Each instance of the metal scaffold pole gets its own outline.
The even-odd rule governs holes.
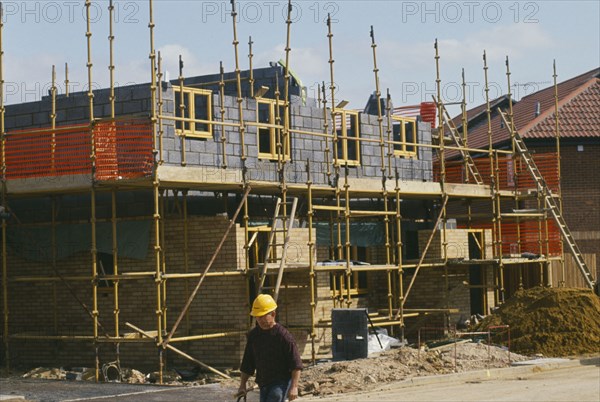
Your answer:
[[[65,62],[65,78],[64,82],[65,86],[65,95],[68,99],[69,95],[69,85],[70,81],[69,80],[69,73],[68,64],[69,63]]]
[[[115,38],[113,30],[114,9],[113,0],[110,0],[108,9],[109,11],[109,34],[108,38],[109,42],[109,64],[110,92],[109,98],[110,104],[111,115],[111,119],[115,119],[115,90],[114,73],[115,69],[114,60],[114,40]]]
[[[398,288],[398,314],[395,316],[400,319],[401,339],[402,341],[404,338],[404,300],[403,277],[403,259],[402,252],[403,250],[401,226],[401,203],[399,179],[400,176],[397,167],[395,170],[395,191],[396,213],[395,220],[396,218],[396,228],[397,234],[396,241],[397,257],[396,264],[397,262]]]
[[[331,128],[333,139],[333,159],[336,181],[335,185],[338,186],[339,174],[338,149],[339,145],[339,141],[337,133],[336,118],[336,112],[335,97],[336,87],[334,77],[333,41],[333,35],[330,15],[328,13],[327,23],[328,31],[327,38],[328,36],[329,52],[330,80],[331,104]]]
[[[253,43],[252,38],[250,35],[248,44],[249,46],[249,51],[248,55],[249,63],[249,80],[250,94],[250,98],[254,98],[254,85],[255,79],[254,81],[253,62]],[[221,81],[224,85],[223,77],[222,75],[221,77]]]
[[[52,133],[51,142],[51,171],[54,175],[56,164],[56,135],[55,131],[56,127],[56,98],[57,94],[56,81],[56,73],[55,64],[52,67],[51,83],[52,82],[50,93],[51,93],[51,111],[50,116]]]
[[[116,278],[113,282],[113,306],[114,334],[115,338],[119,338],[120,334],[120,324],[119,281],[118,235],[117,224],[117,190],[113,188],[111,191],[111,219],[112,241],[113,274]],[[110,0],[108,8],[109,12],[109,67],[110,93],[109,95],[111,124],[113,128],[110,133],[117,136],[115,120],[116,116],[115,103],[116,100],[114,75],[115,71],[114,56],[114,41],[115,39],[113,26],[114,16],[114,9],[113,0]],[[120,367],[120,344],[115,342],[116,361],[117,367]],[[162,142],[162,133],[160,133],[161,137]]]
[[[348,165],[346,164],[344,171],[345,172],[344,189],[345,207],[344,211],[345,231],[345,245],[344,249],[346,269],[345,273],[346,277],[346,288],[347,294],[346,307],[350,308],[352,302],[351,297],[351,278],[352,274],[351,261],[351,253],[350,230],[350,218],[351,214],[350,207],[350,187],[348,179],[349,173]]]
[[[439,155],[440,171],[440,180],[442,195],[444,199],[439,216],[438,221],[433,229],[433,233],[438,229],[440,221],[442,224],[441,232],[442,240],[442,250],[445,286],[444,289],[444,298],[447,309],[449,306],[449,293],[448,272],[447,259],[448,261],[447,246],[448,246],[446,229],[447,225],[447,220],[446,207],[448,199],[445,186],[446,178],[445,144],[444,121],[444,116],[445,106],[441,94],[440,61],[438,42],[436,38],[434,45],[435,51],[436,73],[436,77],[437,99],[439,115],[438,120]],[[407,291],[407,295],[415,278],[417,270],[414,275]]]
[[[328,181],[330,185],[332,184],[331,179],[331,165],[330,154],[331,150],[330,145],[328,127],[329,129],[329,115],[327,112],[327,104],[326,89],[325,82],[323,82],[320,89],[319,96],[320,98],[322,95],[323,119],[324,123],[323,124],[325,139],[325,155],[326,173]]]
[[[488,70],[486,50],[483,54],[484,88],[486,103],[486,115],[488,146],[488,153],[490,168],[490,197],[492,209],[492,228],[491,232],[492,238],[492,258],[502,258],[501,248],[498,252],[498,235],[497,230],[499,211],[496,210],[496,198],[498,194],[496,190],[497,181],[495,173],[496,172],[495,155],[493,147],[493,137],[491,121],[491,111],[489,95]],[[499,296],[498,272],[494,269],[493,271],[495,283],[494,289],[495,303],[498,304],[500,299]]]
[[[169,195],[169,190],[161,188],[159,191],[159,204],[161,220],[160,221],[160,233],[161,237],[160,241],[161,247],[161,306],[162,328],[167,329],[167,280],[165,279],[166,269],[166,255],[165,251],[166,243],[165,237],[166,231],[165,227],[166,217],[166,208],[165,204],[168,203]]]
[[[225,121],[225,87],[224,70],[223,63],[224,62],[220,61],[219,70],[220,73],[219,88],[220,119],[223,124]],[[227,139],[225,129],[225,125],[221,125],[221,134],[220,139],[221,145],[222,157],[221,168],[226,169],[228,164],[227,163]]]
[[[467,110],[466,93],[466,89],[465,72],[463,67],[462,72],[462,91],[461,114],[461,119],[462,125],[461,129],[462,139],[465,148],[468,148],[468,121]],[[464,166],[464,171],[467,172],[469,171],[468,164],[468,159],[464,158],[463,162]],[[465,176],[467,184],[469,181],[470,175],[466,174]]]
[[[247,159],[245,143],[245,137],[246,125],[244,120],[241,75],[238,47],[239,43],[237,35],[237,23],[236,19],[238,14],[236,10],[236,5],[235,0],[231,0],[231,11],[233,34],[233,39],[232,43],[234,48],[235,72],[239,124],[238,127],[240,146],[240,157],[242,173],[242,182],[246,193],[250,191],[250,187],[248,186],[246,161]],[[248,273],[249,267],[249,233],[248,226],[249,222],[248,203],[243,203],[244,213],[243,217],[244,225],[244,239],[245,272]],[[249,284],[247,284],[247,291],[249,294]]]
[[[390,226],[388,198],[389,194],[386,188],[386,184],[385,171],[382,178],[383,188],[382,192],[384,207],[384,215],[385,237],[386,259],[386,265],[391,267],[391,260],[390,256],[392,252],[391,246],[390,235]],[[386,271],[387,279],[387,285],[388,311],[388,315],[391,319],[393,312],[393,304],[392,281],[392,269],[388,268]]]
[[[387,152],[388,176],[390,180],[392,177],[392,158],[394,154],[393,134],[392,115],[392,104],[389,88],[387,89],[386,104],[386,109],[387,131],[386,129],[388,150]]]
[[[210,269],[218,256],[231,230],[235,225],[236,220],[244,205],[247,204],[247,199],[251,190],[250,186],[246,186],[244,194],[240,203],[219,243],[201,276],[194,290],[193,290],[186,303],[172,328],[164,339],[164,341],[161,340],[161,345],[164,350],[167,347],[183,318],[188,312],[190,307]]]
[[[331,185],[331,167],[329,157],[329,153],[331,152],[331,148],[329,148],[329,115],[327,112],[327,92],[325,86],[325,82],[323,82],[323,85],[317,84],[317,104],[323,108],[323,133],[325,137],[325,164],[327,167],[327,180]]]
[[[236,21],[237,15],[235,0],[231,0],[231,5],[232,9],[231,14],[233,26],[233,40],[235,65],[235,69],[237,93],[237,97],[239,121],[240,151],[240,158],[242,165],[243,172],[245,175],[246,167],[246,159],[247,159],[245,147],[245,127],[243,113],[243,103],[241,81],[241,73],[240,69],[238,48],[239,42],[237,38],[237,25]]]
[[[1,175],[0,179],[2,183],[1,194],[1,198],[2,207],[6,212],[8,205],[7,205],[6,182],[6,144],[5,121],[5,112],[4,99],[5,95],[4,68],[4,46],[3,41],[4,19],[4,11],[3,6],[0,2],[0,120],[1,162]],[[6,219],[1,219],[2,235],[2,276],[3,310],[3,340],[5,356],[5,363],[7,371],[10,367],[9,338],[9,318],[8,295],[8,285],[7,246],[6,242],[7,228]]]
[[[553,64],[553,75],[555,120],[555,135],[556,141],[557,163],[558,203],[559,212],[562,216],[563,210],[561,176],[561,161],[560,138],[561,134],[560,130],[559,107],[558,87],[557,82],[556,62],[554,59]],[[559,237],[560,257],[560,266],[561,278],[559,282],[560,287],[565,287],[565,270],[564,247],[562,237]]]
[[[157,71],[156,64],[156,55],[154,43],[154,29],[153,0],[149,0],[149,22],[150,50],[149,54],[151,75],[151,114],[150,118],[152,129],[154,164],[152,179],[154,215],[153,213],[154,229],[155,285],[156,296],[155,294],[156,309],[155,307],[157,335],[156,341],[158,346],[162,343],[163,335],[163,324],[162,291],[164,278],[162,276],[162,262],[161,231],[160,196],[159,192],[160,184],[157,171],[158,165],[156,158],[157,154],[156,139],[156,127],[157,123],[156,104],[156,94],[157,88],[156,75]],[[159,369],[159,383],[163,384],[164,362],[164,357],[163,348],[158,347]]]
[[[184,242],[184,273],[187,274],[189,273],[189,226],[188,203],[188,190],[182,190],[183,204],[183,212],[182,210],[183,218]],[[186,314],[186,329],[185,333],[189,336],[191,331],[190,317]],[[190,293],[189,292],[189,279],[185,279],[184,286],[185,297],[188,298]]]
[[[89,120],[91,155],[92,177],[92,184],[90,193],[91,203],[91,215],[90,219],[91,227],[91,248],[92,270],[92,299],[93,332],[95,347],[95,379],[98,383],[100,373],[98,333],[98,278],[97,255],[96,222],[96,191],[95,187],[96,155],[94,120],[94,96],[92,86],[93,82],[92,77],[92,59],[91,40],[92,34],[91,29],[90,12],[91,0],[86,0],[85,4],[86,12],[86,20],[87,56],[88,86]]]
[[[376,50],[377,46],[375,40],[375,36],[373,26],[371,26],[370,34],[371,40],[371,44],[373,56],[373,69],[375,80],[375,94],[377,105],[377,118],[379,134],[380,162],[380,170],[383,177],[385,177],[385,145],[383,127],[383,121],[381,103],[381,95],[379,79],[379,70],[377,64]]]
[[[163,81],[162,62],[162,58],[160,50],[158,53],[157,68],[158,92],[158,105],[157,103],[158,111],[158,160],[157,162],[159,166],[163,165],[164,161],[164,156],[163,152],[164,144],[164,126],[162,117],[164,108],[163,93]]]
[[[444,190],[444,185],[446,180],[445,157],[444,149],[445,147],[444,122],[443,118],[444,108],[444,104],[441,95],[441,89],[440,68],[439,61],[440,59],[437,38],[434,44],[435,53],[436,75],[437,102],[438,110],[438,130],[439,146],[438,150],[440,169],[440,180],[442,188],[442,193]]]
[[[178,78],[179,82],[179,104],[180,116],[185,119],[186,115],[186,106],[185,102],[184,81],[183,68],[184,70],[184,63],[183,59],[181,55],[179,55],[179,74]],[[186,125],[191,123],[185,121],[181,121],[180,145],[181,149],[181,166],[186,166],[187,163],[186,158],[186,137],[185,135]]]
[[[52,174],[55,174],[55,166],[56,162],[55,158],[56,146],[56,135],[55,131],[56,127],[56,97],[57,93],[56,82],[56,72],[54,64],[52,67],[52,73],[51,102],[52,103],[50,115],[52,133],[51,144],[51,170]],[[54,195],[52,198],[51,218],[52,222],[51,224],[52,262],[52,269],[55,273],[57,269],[57,259],[56,222],[56,217],[57,213],[56,202],[56,198]],[[53,308],[54,334],[57,334],[59,329],[58,318],[58,303],[57,282],[52,282]]]
[[[290,157],[290,149],[289,145],[290,141],[290,122],[289,118],[290,114],[290,103],[289,88],[291,75],[290,74],[290,67],[291,35],[291,29],[292,19],[291,21],[292,5],[291,0],[288,0],[286,27],[286,40],[285,55],[284,78],[284,108],[282,144],[280,150],[281,151],[279,156],[282,164],[282,171],[284,174],[284,169],[287,161],[286,156]],[[283,198],[284,203],[286,202],[285,195]]]
[[[311,319],[311,330],[310,334],[311,340],[311,355],[312,363],[316,364],[316,348],[315,344],[316,334],[316,323],[315,278],[316,275],[315,270],[314,252],[315,248],[315,241],[313,238],[313,221],[314,215],[312,195],[312,185],[310,165],[310,159],[307,159],[306,166],[307,179],[308,209],[307,215],[308,219],[308,230],[309,265],[310,295]]]

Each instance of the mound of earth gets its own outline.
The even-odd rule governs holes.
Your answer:
[[[482,343],[467,342],[456,344],[456,352],[453,344],[431,350],[420,350],[409,347],[404,347],[384,352],[370,358],[345,361],[320,363],[314,366],[308,366],[303,370],[299,387],[299,395],[327,395],[371,389],[386,383],[402,380],[413,377],[453,373],[481,369],[505,367],[509,366],[509,361],[520,361],[529,359],[527,357],[511,353],[509,357],[507,350],[493,346],[489,347]]]
[[[554,357],[579,355],[599,352],[600,338],[600,298],[590,290],[567,288],[546,288],[539,287],[520,291],[502,305],[498,310],[477,325],[476,330],[486,330],[488,326],[499,325],[510,325],[511,350],[519,353],[533,355],[538,354]]]

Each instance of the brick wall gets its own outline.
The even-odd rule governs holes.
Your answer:
[[[596,277],[600,278],[600,175],[596,172],[600,172],[600,144],[587,141],[579,140],[561,140],[561,186],[564,218],[576,242],[583,254],[591,255],[587,258],[595,259]],[[531,151],[540,153],[549,152],[556,152],[555,147],[532,144],[528,146]],[[571,269],[568,273],[569,277],[573,275],[580,276],[580,271]],[[569,253],[568,249],[565,245],[565,253]],[[582,150],[577,150],[579,145]]]
[[[55,334],[55,315],[59,335],[92,335],[92,319],[60,281],[30,283],[11,283],[9,290],[10,334],[22,333]],[[183,320],[176,336],[231,331],[245,331],[249,322],[245,279],[242,275],[241,276],[207,277],[189,311],[189,320]],[[93,346],[88,342],[56,342],[27,340],[10,342],[16,364],[43,365],[93,365]],[[119,287],[119,297],[121,332],[131,332],[123,323],[129,322],[147,331],[156,330],[156,289],[153,277],[149,276],[134,280],[121,280]],[[188,272],[202,272],[228,225],[227,218],[219,217],[189,217]],[[178,343],[177,347],[187,350],[196,358],[218,366],[236,366],[240,358],[242,334],[233,337],[194,342],[189,345]],[[60,274],[70,277],[81,277],[76,281],[69,281],[69,286],[78,298],[91,309],[93,305],[90,281],[91,261],[89,252],[82,252],[57,264]],[[179,218],[165,221],[164,255],[168,273],[185,273],[183,223]],[[198,279],[170,279],[166,286],[167,306],[167,329],[171,328]],[[151,344],[138,345],[122,344],[120,350],[123,365],[145,368],[157,367],[156,348]],[[9,253],[9,277],[41,275],[53,275],[47,264],[28,261]],[[238,252],[235,233],[225,243],[219,256],[210,272],[237,271]],[[110,334],[114,334],[113,313],[114,308],[112,287],[99,290],[98,302],[99,320]],[[154,247],[151,241],[146,260],[119,259],[120,273],[155,271]],[[101,349],[103,362],[114,359],[113,346],[103,345]],[[182,359],[170,352],[169,357],[175,364]]]
[[[470,316],[470,297],[469,288],[462,283],[468,282],[469,278],[468,270],[463,267],[452,267],[447,269],[448,277],[448,286],[446,289],[446,280],[443,268],[424,268],[420,270],[416,278],[413,286],[406,300],[405,308],[434,309],[442,309],[447,307],[451,308],[458,309],[458,313],[454,313],[449,316],[449,322],[454,325],[461,315],[465,317]],[[410,318],[406,320],[406,325],[409,330],[414,330],[424,326],[431,326],[440,327],[444,325],[444,316],[441,314],[432,314],[432,315],[416,318]],[[405,283],[409,283],[412,277],[412,273],[407,273],[404,279]],[[449,299],[446,301],[446,294]]]

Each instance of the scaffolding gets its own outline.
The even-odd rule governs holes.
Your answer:
[[[175,99],[179,115],[164,112],[162,60],[154,47],[153,1],[149,0],[150,68],[150,118],[116,116],[115,103],[112,17],[110,29],[110,118],[94,117],[93,71],[89,7],[91,2],[86,0],[89,124],[57,125],[55,73],[53,66],[51,127],[5,132],[4,96],[0,96],[0,130],[2,146],[2,208],[10,212],[10,182],[43,177],[59,178],[53,188],[21,192],[18,196],[52,196],[52,221],[47,223],[52,233],[52,275],[8,277],[7,219],[2,219],[3,339],[5,366],[10,367],[10,342],[20,340],[52,340],[93,342],[95,353],[96,381],[100,378],[99,346],[113,344],[117,363],[122,343],[145,343],[157,346],[161,383],[166,365],[167,349],[222,376],[228,376],[175,347],[171,344],[241,335],[247,328],[194,335],[187,313],[206,278],[241,278],[246,284],[246,299],[250,299],[253,284],[260,283],[259,291],[274,291],[276,297],[294,286],[285,282],[290,273],[302,275],[306,283],[298,286],[309,292],[310,327],[306,328],[310,338],[312,361],[317,359],[319,329],[331,327],[331,320],[318,318],[318,275],[331,276],[330,303],[335,307],[352,307],[356,302],[355,289],[361,272],[383,274],[384,307],[371,320],[378,326],[386,326],[404,338],[407,319],[441,313],[447,321],[452,310],[449,283],[450,269],[480,263],[482,272],[491,267],[492,279],[468,286],[484,290],[484,304],[489,307],[488,290],[493,292],[495,305],[505,301],[504,271],[513,264],[519,267],[519,286],[523,286],[523,269],[539,266],[539,284],[549,284],[548,263],[564,258],[559,229],[570,245],[572,241],[560,216],[560,167],[555,164],[560,151],[557,114],[556,154],[531,157],[512,122],[512,108],[504,118],[511,135],[512,150],[494,149],[490,121],[492,111],[488,96],[487,61],[484,53],[485,90],[489,143],[487,148],[469,148],[467,141],[466,97],[463,92],[461,133],[456,126],[441,95],[440,54],[435,42],[437,127],[432,123],[433,142],[429,144],[393,135],[389,90],[386,110],[382,109],[374,30],[370,32],[377,107],[377,138],[352,137],[343,129],[344,104],[335,101],[332,19],[327,20],[330,75],[329,98],[324,82],[317,92],[324,119],[322,130],[307,131],[290,125],[290,105],[291,1],[288,10],[282,99],[278,84],[275,93],[275,124],[245,120],[236,21],[236,8],[232,1],[233,40],[238,121],[224,117],[224,67],[220,64],[219,94],[220,117],[203,119],[185,115],[183,60],[179,60],[179,99]],[[194,124],[220,128],[221,170],[234,172],[233,179],[203,180],[195,178],[177,181],[163,180],[165,126]],[[81,177],[68,192],[89,195],[91,242],[90,276],[68,276],[59,272],[56,261],[56,197],[65,191],[60,178]],[[120,253],[117,236],[119,219],[116,198],[121,191],[151,190],[153,203],[152,224],[154,270],[128,272],[119,265]],[[198,190],[240,194],[238,206],[203,272],[191,271],[188,192]],[[10,283],[53,283],[53,335],[10,333]],[[155,323],[152,331],[125,322],[138,336],[123,333],[121,282],[126,281],[148,281],[153,284]],[[259,126],[274,130],[278,180],[255,180],[248,175],[247,128]],[[315,162],[304,162],[305,182],[288,182],[289,137],[300,139],[319,139],[325,142],[325,184],[314,183]],[[432,205],[425,246],[416,260],[404,257],[402,202],[415,199]],[[61,335],[58,317],[60,312],[56,301],[58,284],[63,284],[92,319],[92,335]],[[370,265],[355,264],[350,233],[355,223],[376,223],[383,233],[382,257]],[[425,182],[400,180],[397,147],[437,153],[433,181]],[[442,269],[445,283],[441,306],[411,309],[407,304],[420,272],[429,269]],[[166,255],[166,208],[169,203],[180,205],[183,235],[183,273],[170,272]],[[110,217],[113,273],[106,273],[98,262],[96,198],[105,192],[111,196]],[[370,182],[351,179],[349,158],[340,158],[353,140],[357,150],[363,143],[378,147],[379,173]],[[243,264],[234,271],[209,271],[231,230],[237,223],[243,232]],[[475,261],[449,257],[449,219],[461,219],[460,228],[471,231],[481,257]],[[290,237],[299,218],[306,223],[308,256],[305,263],[293,265],[285,259]],[[278,199],[272,223],[259,228],[251,226],[250,197],[264,195]],[[106,281],[112,281],[113,327],[104,326],[99,315],[98,290]],[[170,295],[166,284],[183,281],[186,302],[173,324],[168,318]],[[316,237],[318,223],[328,224],[330,240],[326,252],[329,263],[324,264]],[[226,128],[238,131],[239,153],[229,155]],[[73,287],[91,283],[92,307],[78,297]],[[258,99],[252,68],[252,37],[249,41],[250,96]],[[465,200],[468,208],[462,218],[450,212],[450,203]],[[186,157],[186,135],[181,134],[181,172],[191,167]],[[3,21],[0,17],[0,91],[4,91],[2,36]],[[260,233],[269,233],[269,240],[261,262],[257,245]],[[534,199],[538,206],[533,210],[519,209],[520,201]],[[227,163],[227,156],[239,157],[241,172]],[[377,199],[376,208],[361,207],[365,199]],[[474,212],[474,202],[486,204],[486,213]],[[491,252],[486,252],[485,231],[491,235]],[[441,248],[435,257],[431,251],[439,238]],[[523,257],[523,250],[536,250],[535,257]],[[510,72],[507,59],[507,77],[510,100]],[[190,292],[190,281],[198,282]],[[186,335],[176,332],[181,325]],[[268,276],[277,276],[275,283]]]

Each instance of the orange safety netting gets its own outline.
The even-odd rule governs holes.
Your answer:
[[[152,131],[151,126],[147,120],[123,120],[115,121],[101,122],[95,125],[94,129],[96,149],[96,180],[109,180],[142,177],[151,174],[153,165],[152,144]]]
[[[55,176],[72,175],[91,172],[90,145],[90,132],[88,124],[66,127],[62,127],[56,130],[46,129],[10,132],[6,134],[6,148],[5,152],[6,162],[5,179],[14,179]]]
[[[535,189],[536,185],[534,180],[528,170],[524,161],[520,158],[514,161],[508,155],[499,159],[497,165],[497,179],[501,190],[528,189]],[[559,178],[558,177],[558,159],[556,153],[540,153],[532,156],[535,163],[539,171],[542,175],[548,187],[553,191],[558,191]],[[466,171],[464,162],[460,161],[445,162],[446,176],[445,181],[451,183],[475,183],[473,176]],[[489,185],[491,182],[491,168],[489,158],[478,158],[473,160],[476,168],[485,184]],[[439,161],[434,163],[434,180],[441,180]]]
[[[551,152],[547,153],[541,153],[532,155],[534,161],[548,188],[554,192],[558,192],[559,185],[558,158],[557,153]],[[521,189],[536,188],[535,182],[523,160],[519,160],[517,173],[518,187]]]
[[[5,150],[6,160],[6,171],[5,176],[6,180],[43,177],[88,174],[92,174],[92,164],[91,131],[89,125],[59,126],[55,129],[41,129],[14,131],[6,134]],[[95,179],[100,180],[141,177],[151,174],[153,160],[152,149],[152,131],[148,120],[121,120],[96,123],[93,127],[94,143],[96,152]]]
[[[501,231],[502,255],[519,255],[522,253],[528,253],[552,256],[557,256],[561,254],[561,240],[559,230],[557,224],[551,217],[546,220],[530,220],[519,222],[501,222]],[[489,222],[473,224],[471,228],[482,229],[492,229],[492,224]],[[463,224],[458,226],[466,228]]]

